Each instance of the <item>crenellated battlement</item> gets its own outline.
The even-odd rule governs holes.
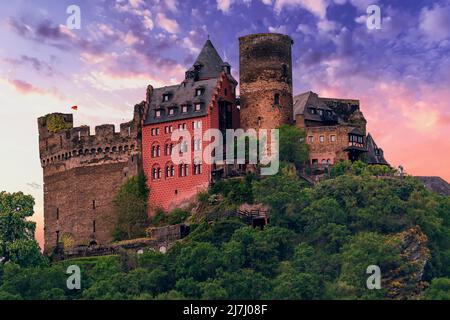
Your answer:
[[[56,173],[78,167],[117,162],[138,161],[138,155],[140,151],[141,125],[144,104],[136,105],[133,120],[120,124],[120,130],[116,133],[116,127],[112,124],[107,124],[96,126],[92,132],[91,127],[87,126],[73,127],[73,115],[69,114],[56,113],[45,116],[38,119],[39,135],[39,145],[41,164],[44,169],[44,175]]]

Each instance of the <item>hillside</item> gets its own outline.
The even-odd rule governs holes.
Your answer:
[[[33,263],[22,267],[17,264],[0,265],[0,299],[431,299],[450,298],[450,198],[429,192],[417,179],[411,177],[399,178],[387,170],[359,163],[352,164],[344,163],[336,166],[325,180],[311,187],[298,177],[290,165],[283,166],[280,174],[262,180],[252,176],[217,183],[206,194],[200,194],[197,205],[187,211],[177,211],[178,219],[189,221],[191,230],[189,236],[178,242],[164,255],[148,249],[142,254],[122,253],[116,256],[70,260],[51,265],[46,262]],[[210,223],[209,216],[238,209],[243,203],[264,205],[270,208],[270,223],[262,230],[253,228],[235,217]],[[78,291],[67,291],[65,268],[74,263],[82,268],[82,289]],[[381,290],[367,290],[367,266],[379,266],[381,273]]]

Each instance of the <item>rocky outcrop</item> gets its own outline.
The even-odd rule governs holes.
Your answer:
[[[428,242],[427,236],[421,230],[418,226],[393,236],[393,240],[399,243],[403,263],[395,269],[391,270],[383,282],[387,292],[388,298],[401,300],[412,299],[417,299],[427,286],[427,283],[423,281],[425,266],[430,257],[430,252],[427,246]]]

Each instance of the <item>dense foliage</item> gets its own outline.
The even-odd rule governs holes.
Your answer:
[[[125,240],[137,238],[145,236],[145,230],[148,225],[147,206],[147,202],[149,191],[146,181],[146,177],[142,172],[137,175],[129,178],[120,188],[114,200],[114,218],[116,221],[116,226],[113,234],[114,240]]]
[[[263,230],[255,229],[236,219],[221,220],[213,224],[201,223],[191,225],[191,233],[185,240],[176,243],[165,255],[148,249],[141,255],[132,254],[65,261],[51,265],[44,264],[31,266],[12,263],[0,266],[0,299],[384,299],[389,296],[385,287],[380,290],[368,290],[366,286],[366,269],[368,265],[378,265],[383,270],[398,270],[401,274],[410,272],[411,264],[402,253],[398,235],[414,227],[420,229],[426,236],[431,254],[422,277],[429,285],[415,298],[430,299],[450,299],[450,198],[431,193],[412,177],[398,178],[392,171],[359,163],[341,163],[333,171],[331,177],[312,188],[298,178],[292,167],[284,166],[278,175],[262,179],[251,176],[222,183],[201,196],[204,202],[219,192],[226,202],[237,205],[246,202],[263,203],[271,207],[271,224]],[[82,271],[82,290],[67,290],[65,270],[70,265],[79,265]],[[171,223],[186,219],[187,211],[177,210]]]
[[[279,139],[280,143],[279,147],[280,161],[287,163],[291,163],[299,167],[304,163],[309,160],[309,150],[308,145],[304,143],[306,135],[305,131],[299,129],[293,126],[289,125],[283,125],[278,128],[280,135]]]
[[[19,193],[12,193],[0,192],[0,262],[4,263],[9,262],[15,263],[22,266],[32,266],[42,263],[44,260],[40,253],[38,245],[34,237],[36,223],[26,220],[33,215],[34,200],[33,197]]]

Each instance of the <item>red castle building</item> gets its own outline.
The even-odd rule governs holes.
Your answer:
[[[178,85],[156,88],[149,87],[147,100],[148,108],[143,124],[142,133],[142,147],[143,169],[148,179],[148,184],[150,189],[149,210],[151,216],[157,207],[168,211],[190,202],[199,192],[207,189],[211,181],[214,170],[227,170],[214,165],[203,163],[202,152],[207,144],[202,138],[204,133],[209,129],[218,129],[222,131],[239,128],[239,110],[236,104],[236,93],[237,81],[232,77],[230,65],[222,60],[209,39],[205,44],[194,64],[186,73],[184,81]],[[178,164],[173,161],[172,156],[173,152],[190,152],[190,159]],[[172,134],[174,130],[187,131],[191,138],[189,142],[184,139],[172,141]]]

